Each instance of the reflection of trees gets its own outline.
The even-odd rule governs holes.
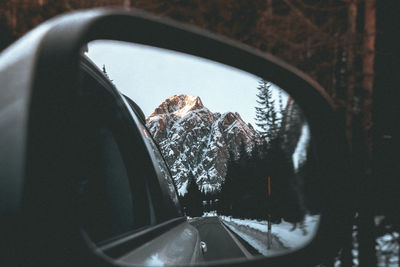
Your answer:
[[[295,150],[300,137],[301,131],[302,126],[306,123],[303,115],[302,114],[300,109],[290,97],[287,102],[286,107],[281,111],[282,115],[281,124],[279,131],[279,144],[286,154],[291,155],[293,154]]]
[[[187,187],[187,192],[184,196],[180,197],[181,206],[182,205],[186,215],[192,217],[198,217],[202,216],[203,212],[203,207],[202,203],[203,199],[203,196],[201,192],[198,187],[193,175],[192,174],[189,178],[189,183]]]
[[[233,216],[238,218],[261,219],[265,220],[269,218],[274,222],[278,223],[282,220],[293,223],[294,227],[298,226],[303,229],[302,224],[306,213],[314,214],[319,212],[318,187],[317,167],[311,138],[307,139],[308,143],[303,147],[304,156],[299,164],[294,164],[293,157],[307,123],[298,106],[289,98],[284,108],[280,109],[278,115],[280,122],[274,130],[274,135],[265,135],[264,141],[255,143],[251,151],[246,150],[245,144],[241,144],[239,148],[239,156],[229,155],[225,180],[219,192],[212,194],[208,194],[200,192],[195,182],[195,177],[190,177],[187,194],[180,198],[188,216],[199,216],[204,212],[215,210],[220,214]],[[269,176],[271,183],[271,194],[268,195],[267,182]]]
[[[315,214],[320,212],[321,198],[319,194],[320,182],[320,177],[318,177],[317,157],[313,139],[310,133],[307,145],[302,149],[306,150],[298,158],[298,162],[293,174],[291,184],[293,184],[297,195],[301,204],[305,210],[310,213]],[[295,151],[298,144],[304,127],[308,127],[306,119],[297,105],[290,97],[286,106],[282,113],[282,121],[280,131],[281,141],[279,142],[282,149],[286,155],[291,157]]]
[[[250,155],[242,145],[239,158],[240,159],[234,160],[232,156],[230,161],[228,161],[227,174],[218,197],[220,201],[217,211],[221,214],[234,216],[240,218],[249,218],[266,219],[265,209],[266,211],[266,195],[267,191],[266,184],[266,179],[261,176],[262,171],[260,171],[262,167],[261,154],[256,147]]]
[[[291,158],[287,156],[278,144],[272,143],[268,148],[265,144],[255,151],[250,155],[242,151],[239,160],[235,160],[229,161],[227,174],[225,182],[222,186],[219,197],[220,203],[218,210],[219,214],[230,215],[239,218],[266,219],[269,215],[276,222],[280,222],[282,218],[289,222],[299,222],[303,220],[305,214],[305,210],[302,206],[293,180],[294,173]],[[271,182],[271,195],[267,194],[267,181],[269,175]]]
[[[255,107],[256,111],[256,124],[261,130],[258,131],[261,137],[266,139],[268,143],[276,138],[278,133],[279,120],[277,114],[275,106],[275,101],[272,96],[272,92],[271,83],[262,79],[261,79],[257,88],[258,91],[257,96],[258,99],[256,101],[258,105]]]
[[[306,121],[297,105],[289,98],[284,109],[280,111],[280,122],[276,128],[268,128],[276,131],[275,135],[264,133],[265,138],[262,144],[257,144],[251,153],[245,150],[243,145],[241,149],[239,159],[235,160],[232,156],[228,164],[226,177],[218,197],[220,201],[217,210],[220,214],[229,215],[240,218],[265,219],[270,216],[272,221],[279,222],[283,219],[294,224],[300,223],[300,228],[306,213],[318,212],[317,205],[310,200],[316,199],[307,195],[314,193],[313,185],[316,180],[316,164],[311,144],[304,145],[304,157],[296,167],[293,161],[293,154],[296,150],[303,131],[303,127],[307,127]],[[267,180],[270,176],[271,186],[271,195],[267,194]]]
[[[271,210],[269,212],[273,218],[282,218],[290,222],[298,222],[302,221],[305,214],[305,210],[302,206],[298,187],[297,187],[295,174],[291,155],[285,152],[281,146],[280,140],[275,140],[269,149],[268,149],[265,162],[267,167],[266,172],[271,178],[271,195],[268,199],[269,206]]]

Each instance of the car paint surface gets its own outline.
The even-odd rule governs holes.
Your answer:
[[[14,214],[19,211],[22,200],[23,188],[26,172],[26,168],[27,134],[29,125],[32,90],[34,82],[34,73],[37,62],[37,55],[39,47],[44,36],[57,24],[63,23],[63,20],[79,23],[79,20],[90,18],[99,14],[99,11],[90,11],[85,14],[76,14],[71,16],[67,16],[60,20],[54,19],[42,24],[25,35],[5,50],[0,55],[0,79],[1,83],[0,92],[0,147],[1,151],[0,156],[0,213]]]
[[[134,249],[116,260],[117,263],[147,265],[158,265],[162,264],[173,265],[182,264],[180,265],[195,264],[203,261],[203,255],[201,251],[199,231],[185,220],[178,225],[157,237]],[[137,114],[140,114],[140,108],[129,104],[126,96],[119,94],[123,105],[129,113],[133,123],[140,134],[152,158],[154,168],[157,174],[165,201],[178,201],[174,185],[167,181],[172,181],[169,172],[163,171],[162,167],[166,168],[166,164],[157,148],[153,147],[149,144],[152,140],[143,123]],[[85,59],[82,63],[86,67],[81,70],[88,69],[93,73],[97,74],[94,76],[98,82],[98,86],[104,88],[104,90],[112,90],[117,92],[117,89],[90,60]],[[177,206],[177,215],[182,216],[179,204]],[[145,229],[137,234],[141,235],[149,230]],[[133,236],[127,237],[134,239],[134,233]],[[130,98],[129,102],[134,102]],[[172,204],[171,207],[176,207]]]
[[[185,265],[194,264],[202,262],[202,252],[201,252],[199,235],[198,230],[186,222],[184,222],[165,233],[125,255],[118,260],[118,263],[144,265],[144,266],[165,265]]]

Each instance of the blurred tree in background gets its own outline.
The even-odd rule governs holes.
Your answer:
[[[39,23],[64,12],[95,7],[106,7],[139,8],[160,16],[167,17],[198,26],[212,32],[218,33],[277,56],[299,68],[321,84],[333,100],[342,116],[350,153],[361,157],[350,158],[353,173],[359,185],[357,202],[349,205],[357,213],[358,231],[360,238],[360,252],[359,259],[361,265],[374,265],[374,215],[381,214],[387,215],[395,229],[400,229],[400,215],[397,208],[399,187],[397,182],[399,170],[397,158],[400,134],[393,119],[400,114],[397,102],[399,96],[398,53],[399,41],[394,41],[400,25],[398,13],[400,0],[379,1],[373,0],[326,0],[322,1],[306,0],[254,0],[250,1],[238,0],[2,0],[0,4],[0,51]]]

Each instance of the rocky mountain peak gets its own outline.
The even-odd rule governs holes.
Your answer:
[[[236,122],[244,123],[244,122],[239,114],[240,113],[234,112],[227,112],[222,114],[222,122],[221,122],[223,126],[229,126]]]
[[[146,120],[146,125],[155,140],[158,144],[165,159],[171,171],[180,195],[184,195],[190,180],[194,179],[202,191],[209,192],[218,191],[225,178],[227,169],[227,163],[230,158],[238,159],[243,145],[249,154],[256,144],[260,143],[260,137],[251,125],[245,123],[237,112],[214,113],[205,107],[199,97],[184,95],[174,95],[160,104]]]
[[[182,117],[186,115],[191,111],[204,108],[201,99],[198,97],[182,94],[176,95],[170,97],[160,104],[149,117],[150,118],[160,115],[164,114],[169,115],[173,115],[177,117]]]

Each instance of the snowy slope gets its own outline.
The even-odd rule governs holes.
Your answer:
[[[201,190],[207,192],[212,192],[218,190],[226,174],[227,163],[230,157],[238,159],[240,149],[243,144],[247,152],[251,152],[256,143],[260,143],[260,138],[252,126],[244,122],[238,113],[226,112],[228,113],[213,113],[203,105],[201,99],[197,97],[185,95],[175,95],[165,100],[155,110],[146,120],[146,124],[155,141],[159,144],[161,150],[170,168],[180,194],[185,195],[189,179],[195,179]]]
[[[239,219],[226,216],[219,216],[227,226],[260,252],[261,254],[266,255],[279,254],[286,250],[299,248],[305,245],[312,240],[318,226],[319,219],[319,215],[311,216],[307,215],[301,227],[300,225],[293,229],[293,224],[283,221],[278,224],[272,224],[271,230],[273,237],[272,249],[267,249],[267,243],[268,221],[262,221],[246,219]]]

